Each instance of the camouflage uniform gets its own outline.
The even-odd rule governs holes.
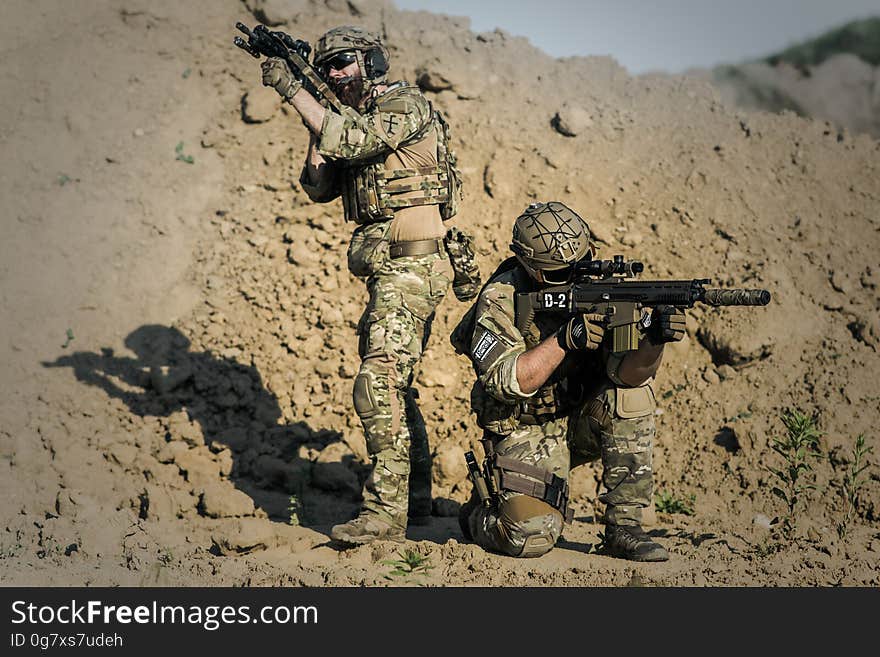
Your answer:
[[[300,183],[313,201],[326,202],[342,195],[346,219],[360,224],[354,231],[348,252],[349,271],[365,280],[370,300],[358,326],[361,367],[354,384],[353,401],[364,429],[368,451],[374,466],[364,494],[364,515],[390,523],[401,538],[409,516],[415,517],[431,515],[431,458],[425,427],[412,390],[413,371],[427,342],[434,313],[452,279],[452,268],[442,242],[444,230],[435,198],[442,187],[437,172],[435,119],[430,104],[417,88],[397,82],[367,103],[360,121],[349,115],[327,111],[318,142],[318,151],[328,159],[330,167],[329,181],[319,187],[310,185],[305,169]],[[424,247],[400,251],[401,245]]]
[[[649,383],[635,389],[614,381],[622,354],[609,353],[606,340],[601,351],[570,352],[544,385],[531,395],[521,392],[516,375],[517,357],[554,333],[568,319],[566,315],[538,314],[531,325],[516,327],[515,292],[534,291],[534,283],[519,265],[493,277],[480,295],[475,308],[475,325],[470,352],[478,377],[472,401],[479,423],[497,455],[538,469],[528,474],[511,467],[520,483],[547,481],[550,473],[567,482],[570,468],[598,458],[602,458],[604,492],[600,498],[607,506],[605,522],[612,525],[639,525],[642,511],[652,502],[652,448],[655,431],[653,392]],[[480,546],[513,556],[540,556],[551,549],[563,530],[563,512],[540,498],[502,489],[499,503],[490,508],[472,504],[465,521],[471,535]]]
[[[431,511],[431,456],[424,422],[416,404],[412,389],[413,369],[420,357],[429,336],[435,308],[444,297],[450,280],[449,263],[444,253],[395,259],[386,259],[377,272],[366,280],[371,299],[359,324],[359,353],[362,363],[354,385],[354,407],[362,422],[374,469],[365,494],[365,509],[378,514],[396,526],[406,526],[407,507],[411,516],[428,516]]]

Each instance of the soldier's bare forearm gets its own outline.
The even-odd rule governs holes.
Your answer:
[[[317,145],[317,138],[314,133],[310,133],[310,141],[305,163],[308,177],[311,184],[323,189],[331,183],[332,179],[331,163],[322,155],[318,152]]]
[[[642,339],[637,350],[628,353],[622,360],[617,376],[626,384],[634,387],[642,385],[657,373],[662,360],[664,344],[656,345],[646,339]]]
[[[324,107],[304,88],[300,88],[293,96],[290,102],[300,115],[312,134],[318,135],[322,129],[325,113],[328,110]]]
[[[530,394],[543,385],[563,360],[566,353],[559,345],[555,335],[552,335],[535,347],[528,350],[518,357],[516,367],[516,377],[521,391],[526,394]]]

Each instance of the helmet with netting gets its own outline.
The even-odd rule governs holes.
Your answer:
[[[388,52],[380,36],[365,29],[357,26],[340,26],[327,31],[318,41],[315,48],[313,64],[318,70],[322,70],[324,64],[340,53],[352,53],[356,55],[362,77],[366,80],[378,81],[384,77],[388,68]]]
[[[561,202],[552,201],[544,203],[533,203],[514,221],[513,238],[510,247],[519,262],[534,279],[541,283],[561,283],[567,280],[575,263],[583,259],[591,259],[595,251],[588,224],[576,213]]]

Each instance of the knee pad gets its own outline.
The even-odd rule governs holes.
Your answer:
[[[374,454],[391,446],[395,435],[401,431],[402,421],[401,401],[398,394],[396,360],[393,356],[380,353],[365,358],[355,379],[353,389],[353,401],[356,412],[362,423],[369,452]]]
[[[376,394],[374,390],[373,377],[368,372],[360,372],[355,378],[353,392],[353,401],[356,412],[360,419],[364,420],[374,417],[379,411],[379,407],[376,400]]]
[[[502,500],[498,508],[498,521],[499,529],[512,549],[507,552],[512,555],[524,558],[541,556],[551,550],[562,532],[563,518],[560,512],[541,500],[525,495],[514,495]]]

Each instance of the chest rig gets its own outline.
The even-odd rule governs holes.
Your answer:
[[[371,223],[393,219],[395,209],[429,205],[441,205],[441,212],[453,196],[450,181],[446,139],[447,135],[442,117],[431,107],[431,121],[401,145],[412,145],[427,138],[432,131],[437,135],[436,163],[429,166],[406,168],[393,168],[388,165],[389,154],[385,153],[370,159],[345,162],[341,181],[343,206],[345,219],[359,224]],[[392,119],[405,115],[408,102],[403,98],[394,98],[394,93],[409,87],[405,82],[395,82],[378,98],[372,100],[366,109],[368,113],[379,108]],[[386,139],[381,138],[394,152],[399,148]]]
[[[523,424],[543,424],[568,414],[582,400],[584,387],[580,377],[574,376],[575,372],[585,373],[598,368],[599,363],[594,361],[594,354],[574,352],[567,354],[562,362],[548,379],[531,398],[520,403],[518,419]],[[548,313],[536,318],[535,313],[526,313],[518,305],[515,309],[515,325],[523,336],[527,350],[535,347],[552,334],[569,318],[567,314]],[[534,285],[522,269],[517,267],[514,274],[516,279],[516,290],[523,290]]]

